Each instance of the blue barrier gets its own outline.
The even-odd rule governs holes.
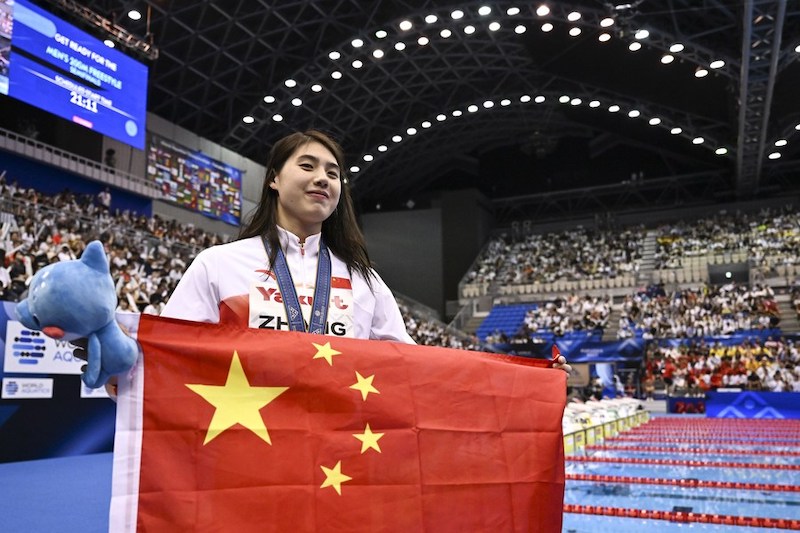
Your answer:
[[[800,419],[800,393],[792,392],[761,392],[753,391],[731,392],[720,392],[716,391],[707,393],[706,410],[706,416],[710,418],[737,418],[760,419]]]

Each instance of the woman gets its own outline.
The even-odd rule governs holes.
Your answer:
[[[363,236],[357,224],[349,191],[344,175],[343,149],[333,140],[319,130],[291,133],[277,142],[269,153],[266,178],[259,206],[234,242],[209,248],[201,252],[186,271],[160,316],[196,321],[230,323],[270,329],[307,331],[354,338],[391,340],[408,343],[414,342],[406,331],[402,317],[392,293],[372,267]]]

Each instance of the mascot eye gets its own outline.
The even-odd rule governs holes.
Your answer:
[[[41,325],[39,320],[37,316],[34,314],[32,317],[36,324],[38,328],[41,328]]]

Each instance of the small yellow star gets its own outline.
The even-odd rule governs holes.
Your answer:
[[[216,408],[205,437],[204,446],[224,431],[238,423],[254,433],[271,446],[271,440],[263,419],[259,411],[288,389],[288,387],[251,387],[239,359],[238,353],[234,351],[225,386],[194,384],[185,384],[189,389],[201,396]]]
[[[375,450],[380,453],[382,453],[379,445],[378,440],[384,436],[384,433],[373,433],[368,423],[363,433],[359,434],[353,434],[354,437],[362,442],[361,453],[362,454],[370,448]]]
[[[380,392],[371,384],[374,378],[374,374],[366,378],[365,378],[358,372],[356,371],[357,383],[350,386],[349,388],[361,391],[363,401],[366,401],[367,396],[370,392],[380,394]]]
[[[341,484],[352,479],[352,478],[346,475],[341,472],[341,461],[338,461],[335,466],[331,469],[321,466],[321,467],[326,477],[320,488],[333,487],[336,492],[341,496]]]
[[[321,358],[326,360],[331,367],[333,363],[333,356],[342,354],[339,351],[332,349],[329,342],[322,345],[315,343],[311,343],[317,348],[317,352],[312,359],[319,359]]]

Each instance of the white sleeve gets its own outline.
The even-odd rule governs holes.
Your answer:
[[[407,332],[403,318],[393,294],[383,280],[375,273],[372,279],[372,287],[375,298],[375,305],[369,337],[370,339],[395,341],[410,344],[416,344],[412,337]]]
[[[202,322],[219,323],[219,305],[220,301],[216,255],[208,249],[200,252],[185,272],[160,314],[163,317]]]

